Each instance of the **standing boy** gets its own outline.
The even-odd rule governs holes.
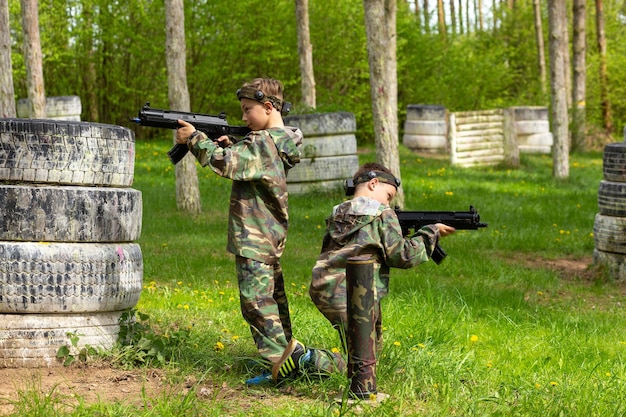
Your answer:
[[[190,150],[202,166],[209,166],[217,175],[233,180],[230,199],[227,251],[235,255],[242,315],[250,327],[253,338],[261,356],[273,364],[276,369],[274,379],[278,378],[281,365],[289,366],[307,351],[304,346],[292,338],[292,330],[280,259],[284,251],[288,226],[288,199],[286,175],[300,160],[299,147],[302,142],[302,134],[299,130],[285,129],[281,113],[284,104],[282,83],[274,79],[258,78],[241,86],[237,93],[243,115],[242,119],[251,130],[243,139],[237,140],[233,137],[223,136],[214,141],[185,121],[180,120],[176,138],[177,144],[187,144]]]

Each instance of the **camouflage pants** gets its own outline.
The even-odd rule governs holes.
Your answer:
[[[258,351],[263,358],[273,363],[279,360],[292,336],[292,330],[287,297],[285,292],[283,274],[279,263],[269,265],[252,259],[236,256],[236,267],[240,296],[240,305],[242,314],[249,326]]]

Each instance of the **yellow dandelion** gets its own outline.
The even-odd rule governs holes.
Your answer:
[[[417,346],[420,348],[424,348],[426,346],[422,343],[419,343]]]
[[[237,335],[233,335],[231,339],[234,341],[238,340],[238,339],[241,337]]]
[[[377,400],[377,395],[373,393],[370,393],[369,398],[370,402],[371,400],[372,402]]]
[[[542,386],[538,383],[535,383],[535,388],[537,388],[537,389],[541,387]]]
[[[478,336],[476,335],[471,335],[470,338],[470,342],[475,343],[478,341]]]
[[[558,386],[558,383],[554,381],[552,381],[551,380],[550,385],[554,387]]]
[[[178,286],[179,285],[182,285],[182,281],[177,281]]]
[[[189,305],[187,304],[186,304],[182,307],[187,310],[189,309]]]
[[[333,347],[331,350],[332,353],[339,353],[340,351],[340,349],[336,347]]]
[[[611,377],[613,375],[609,372],[605,372],[607,373],[605,374],[607,377]]]
[[[401,343],[399,341],[397,341],[393,342],[394,347],[395,346],[399,346],[397,347],[401,346]]]
[[[214,348],[215,351],[222,351],[225,347],[223,343],[218,341],[218,342],[215,343],[213,348]]]

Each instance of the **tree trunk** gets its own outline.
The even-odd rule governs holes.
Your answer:
[[[438,28],[440,36],[443,41],[445,41],[447,37],[446,31],[445,14],[443,4],[443,0],[437,0],[438,22]]]
[[[453,37],[457,34],[456,13],[455,9],[454,0],[450,0],[450,8],[451,34]]]
[[[611,104],[608,95],[608,75],[606,57],[607,50],[604,24],[603,5],[602,0],[595,0],[596,12],[596,22],[597,42],[600,59],[600,66],[599,70],[601,97],[601,105],[604,128],[607,134],[612,133],[613,129],[611,110]]]
[[[426,34],[430,33],[430,29],[429,8],[429,4],[428,0],[423,0],[423,6],[424,26],[425,32]]]
[[[306,107],[312,109],[316,108],[316,93],[312,54],[312,46],[310,40],[308,5],[308,0],[296,0],[296,18],[298,45],[298,50],[301,76],[302,104]]]
[[[14,89],[12,74],[11,47],[11,41],[9,25],[9,15],[8,0],[0,0],[0,118],[11,118],[16,117],[16,107]]]
[[[545,54],[545,50],[543,34],[541,9],[540,0],[533,0],[535,24],[535,30],[537,50],[537,60],[540,79],[541,90],[544,95],[547,93],[547,76]]]
[[[586,103],[586,35],[586,11],[585,0],[573,0],[573,81],[572,100],[573,104],[572,127],[572,149],[580,151],[584,151],[586,146],[585,139],[586,119],[585,115]]]
[[[27,85],[30,110],[30,118],[38,119],[42,119],[46,117],[46,105],[43,72],[43,66],[38,17],[38,4],[37,0],[21,0],[22,17],[24,41],[23,43],[24,51],[24,58],[27,76]]]
[[[569,163],[568,159],[569,153],[568,115],[567,98],[565,77],[568,71],[565,67],[565,55],[567,51],[567,46],[565,32],[567,31],[565,2],[561,0],[548,0],[549,20],[549,34],[551,89],[551,112],[552,132],[554,137],[553,154],[553,175],[557,178],[567,178],[569,174]]]
[[[168,80],[168,96],[171,109],[188,112],[190,111],[190,99],[187,85],[186,66],[185,21],[183,0],[166,0],[166,61]],[[175,172],[176,178],[176,199],[178,209],[190,213],[201,213],[201,204],[195,160],[193,154],[189,153],[176,166]]]
[[[395,64],[389,64],[389,60],[395,59],[395,16],[387,16],[387,13],[396,13],[396,0],[364,0],[365,22],[370,79],[371,94],[377,161],[390,169],[396,177],[400,179],[397,120],[397,97],[392,97],[397,92],[397,73],[391,73],[395,68]],[[400,207],[404,207],[404,195],[400,187],[395,199],[395,204]],[[389,29],[390,22],[393,22],[393,27]]]

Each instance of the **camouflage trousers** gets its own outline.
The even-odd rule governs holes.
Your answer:
[[[292,337],[292,329],[287,297],[285,292],[282,268],[279,263],[270,265],[252,259],[236,256],[236,267],[240,297],[240,306],[243,317],[249,326],[258,351],[263,358],[273,363],[277,362],[280,358]]]
[[[263,358],[272,363],[278,362],[292,337],[292,329],[287,297],[285,291],[283,273],[279,263],[269,265],[252,259],[236,256],[236,269],[239,287],[241,312],[249,326],[258,351]],[[345,371],[346,363],[341,353],[311,348],[311,356],[306,366],[307,372],[326,374]]]

